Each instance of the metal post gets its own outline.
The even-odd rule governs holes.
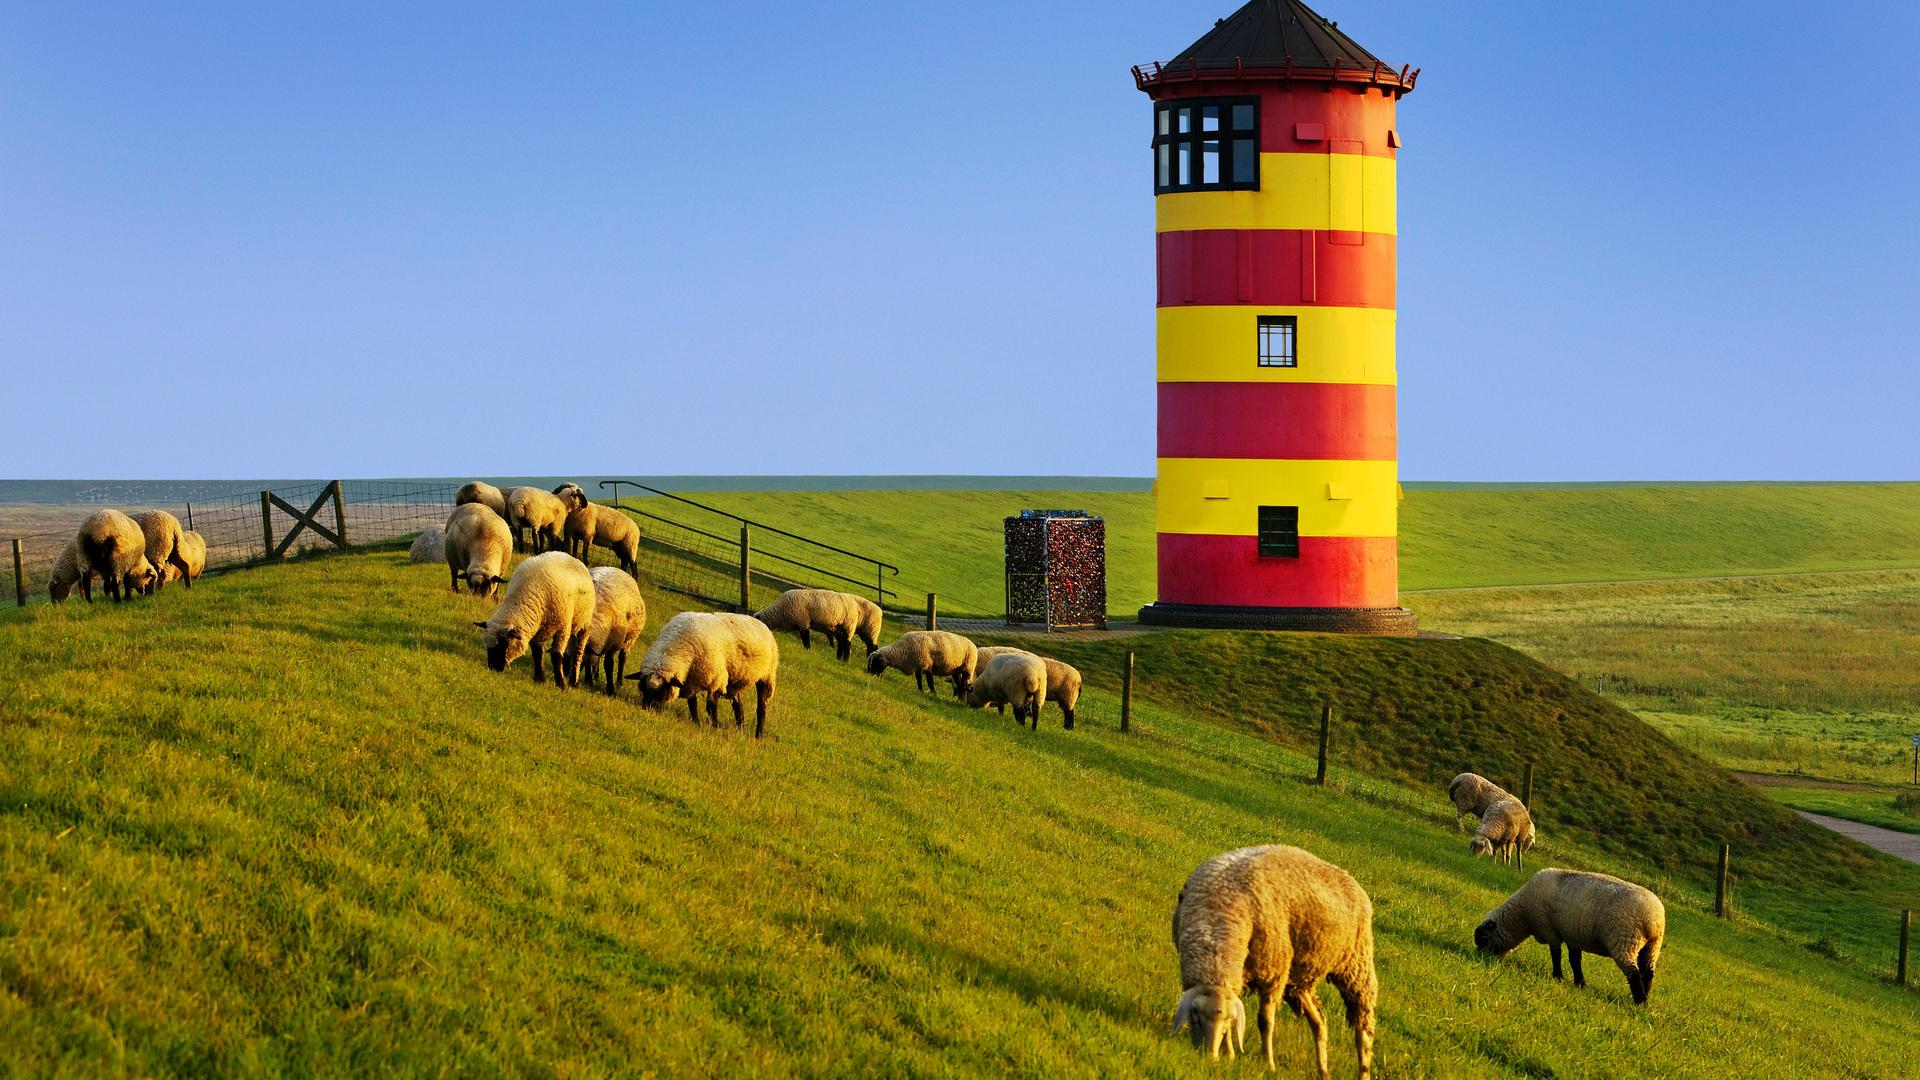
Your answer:
[[[1899,986],[1907,986],[1907,976],[1910,932],[1912,923],[1912,909],[1904,909],[1900,925],[1896,981]]]
[[[1120,731],[1125,734],[1130,731],[1131,698],[1135,664],[1135,653],[1129,650],[1126,654],[1123,672],[1123,688],[1121,708]]]
[[[931,592],[927,593],[926,612],[927,629],[931,631],[937,629],[937,593]]]
[[[1324,785],[1327,773],[1327,763],[1331,721],[1333,713],[1333,707],[1330,702],[1323,705],[1320,727],[1315,784]]]
[[[1920,735],[1916,735],[1912,738],[1914,755],[1913,762],[1913,785],[1920,785]]]
[[[743,613],[751,613],[753,609],[751,604],[750,593],[751,582],[750,573],[750,534],[748,526],[742,524],[740,532],[740,559],[739,568],[740,608]]]
[[[17,603],[20,608],[27,605],[27,597],[23,567],[23,554],[21,539],[15,538],[11,542]]]
[[[1523,765],[1522,792],[1521,803],[1531,812],[1533,803],[1532,796],[1534,765],[1529,761]]]
[[[882,565],[876,562],[876,603],[880,604],[884,607],[885,600],[884,573],[884,569]]]
[[[260,494],[260,498],[263,532],[263,559],[270,558],[273,550],[272,517],[272,508],[269,492],[263,490]]]
[[[187,524],[188,531],[194,531],[195,529],[192,506],[190,502],[187,502],[185,508],[186,510]]]
[[[343,549],[349,546],[345,513],[344,508],[344,497],[341,481],[336,479],[330,483],[330,491],[334,504],[336,531],[339,541],[339,546]]]
[[[1728,884],[1730,857],[1730,844],[1722,843],[1720,850],[1718,865],[1715,907],[1716,916],[1726,918],[1728,909]]]

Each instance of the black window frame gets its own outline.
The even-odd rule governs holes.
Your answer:
[[[1260,190],[1260,98],[1240,96],[1234,97],[1174,99],[1155,103],[1151,155],[1156,194],[1203,191]],[[1207,143],[1218,143],[1220,179],[1210,184],[1201,179]],[[1247,144],[1252,166],[1251,180],[1235,180],[1234,162],[1239,142]],[[1220,128],[1211,132],[1203,130],[1203,110],[1211,107],[1220,109]],[[1251,108],[1251,125],[1243,129],[1233,124],[1235,108],[1244,106]],[[1189,131],[1180,132],[1177,113],[1190,109]],[[1167,183],[1161,183],[1161,161],[1164,150],[1168,158]],[[1180,168],[1183,163],[1188,167],[1188,183],[1180,183]]]
[[[1296,559],[1300,557],[1299,506],[1259,506],[1257,510],[1257,553],[1259,558],[1285,558]]]
[[[1300,347],[1298,317],[1294,315],[1262,315],[1257,317],[1257,334],[1256,357],[1258,368],[1294,369],[1299,367]],[[1285,355],[1269,354],[1269,341],[1282,336],[1291,349]],[[1285,328],[1285,335],[1270,335],[1268,331]]]

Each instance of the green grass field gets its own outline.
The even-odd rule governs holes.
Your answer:
[[[1670,937],[1652,1007],[1634,1010],[1617,975],[1597,966],[1588,991],[1552,983],[1538,945],[1491,964],[1471,953],[1471,928],[1520,876],[1467,855],[1443,796],[1423,781],[1451,763],[1375,760],[1361,737],[1342,742],[1331,787],[1305,785],[1293,700],[1339,680],[1352,722],[1395,709],[1379,740],[1450,728],[1489,755],[1513,721],[1476,703],[1556,707],[1612,754],[1654,753],[1660,737],[1520,657],[1474,642],[1375,643],[1210,634],[1246,687],[1211,699],[1182,634],[1145,662],[1134,735],[1120,736],[1106,653],[1090,652],[1081,730],[1028,732],[783,640],[782,684],[764,743],[594,696],[533,685],[524,661],[504,676],[485,671],[470,622],[488,605],[446,592],[442,570],[365,553],[226,575],[134,605],[39,607],[1,615],[0,832],[7,906],[0,918],[0,1070],[20,1075],[446,1073],[1218,1075],[1164,1028],[1179,985],[1166,923],[1179,884],[1202,857],[1250,842],[1298,842],[1351,869],[1375,898],[1382,993],[1378,1066],[1381,1076],[1771,1076],[1906,1075],[1914,997],[1889,985],[1893,893],[1920,894],[1920,872],[1793,825],[1677,750],[1616,768],[1567,744],[1581,794],[1543,787],[1541,862],[1611,869],[1650,883],[1668,899]],[[1713,920],[1690,853],[1707,830],[1745,827],[1777,860],[1741,879],[1737,922]],[[1595,798],[1656,767],[1726,820],[1678,822],[1671,837],[1635,810],[1608,829]],[[1281,1030],[1282,1075],[1307,1073],[1305,1026],[1288,1017]],[[1838,871],[1859,888],[1783,893]],[[677,606],[669,594],[649,592],[654,627]],[[1335,1027],[1335,1073],[1353,1061]]]
[[[1920,790],[1910,785],[1903,788],[1875,788],[1856,790],[1801,786],[1783,784],[1768,786],[1768,792],[1781,803],[1792,808],[1861,822],[1901,832],[1920,833]]]

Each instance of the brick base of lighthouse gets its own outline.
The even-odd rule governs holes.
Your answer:
[[[1139,621],[1146,625],[1208,629],[1269,630],[1383,636],[1414,636],[1417,631],[1416,615],[1404,608],[1253,607],[1180,604],[1157,602],[1140,608]]]

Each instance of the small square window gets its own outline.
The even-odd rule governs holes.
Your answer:
[[[1297,367],[1298,356],[1297,345],[1297,316],[1258,316],[1258,367],[1292,368]]]
[[[1257,553],[1259,558],[1282,558],[1297,559],[1299,554],[1298,506],[1259,506],[1257,513]]]
[[[1250,104],[1235,104],[1232,108],[1232,129],[1236,132],[1251,132],[1254,128],[1254,107]]]
[[[1261,165],[1258,100],[1249,98],[1215,98],[1156,104],[1154,122],[1154,170],[1156,194],[1197,191],[1258,190]]]

